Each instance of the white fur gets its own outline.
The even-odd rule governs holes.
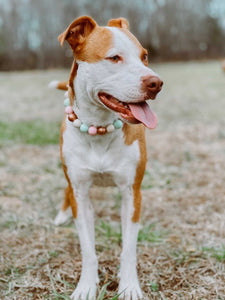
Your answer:
[[[67,120],[66,127],[63,136],[63,154],[67,168],[68,175],[71,181],[78,208],[78,213],[75,221],[80,241],[82,256],[82,270],[80,280],[71,298],[75,300],[86,300],[87,295],[90,299],[95,299],[98,280],[98,265],[95,248],[93,207],[89,199],[88,192],[97,174],[105,174],[114,180],[115,184],[119,187],[122,195],[122,226],[123,248],[121,256],[120,280],[119,289],[122,298],[129,300],[137,300],[142,298],[142,293],[139,285],[136,268],[136,244],[139,227],[139,223],[133,223],[131,219],[134,211],[132,186],[135,178],[137,165],[140,155],[138,140],[129,146],[124,143],[124,136],[122,128],[104,136],[92,136],[82,133]],[[141,88],[141,77],[155,73],[143,65],[140,58],[140,50],[134,42],[125,34],[117,28],[109,28],[112,32],[114,37],[113,48],[108,51],[107,56],[120,55],[124,61],[116,64],[104,59],[96,63],[89,63],[78,60],[78,69],[74,84],[76,97],[74,110],[80,120],[88,125],[105,126],[112,123],[119,116],[104,106],[97,97],[100,91],[105,92],[125,102],[139,101],[145,97]],[[56,218],[57,224],[67,216],[61,214]]]
[[[74,300],[81,298],[86,299],[85,295],[89,292],[89,297],[95,295],[96,289],[96,283],[98,282],[97,269],[97,261],[94,246],[94,224],[93,209],[88,196],[88,192],[96,173],[106,173],[111,175],[117,185],[120,189],[123,196],[122,226],[123,230],[123,251],[121,257],[121,265],[120,276],[121,280],[119,292],[125,291],[126,299],[132,299],[128,295],[133,299],[137,299],[141,294],[136,271],[136,242],[139,225],[132,223],[131,219],[134,208],[133,203],[132,187],[136,172],[136,167],[140,157],[138,141],[129,146],[120,141],[124,138],[122,130],[117,130],[109,135],[91,137],[82,133],[68,121],[66,129],[63,136],[64,141],[63,148],[64,158],[66,162],[68,174],[72,183],[78,207],[78,215],[75,221],[80,241],[82,254],[82,274],[77,288],[72,296]]]
[[[60,210],[55,218],[54,223],[57,226],[62,224],[69,220],[72,216],[72,212],[70,207],[68,207],[65,211],[61,210]]]
[[[55,80],[51,81],[48,85],[48,87],[52,89],[57,88],[59,81],[58,80]]]
[[[139,223],[133,223],[131,220],[133,212],[133,207],[132,203],[133,199],[132,194],[130,190],[125,189],[121,191],[123,200],[121,213],[122,217],[122,229],[123,245],[123,249],[121,255],[121,263],[119,275],[120,279],[119,289],[119,293],[122,293],[120,298],[128,300],[133,299],[137,299],[142,298],[142,293],[139,285],[136,267],[136,244],[139,228]]]
[[[67,90],[64,94],[65,98],[68,98],[68,92]]]

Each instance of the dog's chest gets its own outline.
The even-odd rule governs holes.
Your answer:
[[[137,140],[130,145],[125,144],[122,130],[102,136],[95,136],[93,137],[83,133],[80,133],[78,129],[68,125],[63,135],[63,155],[68,169],[69,167],[70,174],[75,180],[79,174],[85,177],[85,174],[93,179],[93,184],[104,186],[114,185],[114,183],[121,179],[126,178],[129,182],[133,182],[135,177],[137,164],[139,160],[140,154],[138,142]]]

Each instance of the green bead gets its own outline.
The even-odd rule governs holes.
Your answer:
[[[69,98],[66,98],[64,101],[64,106],[66,107],[70,105],[70,101]]]
[[[120,120],[118,119],[116,120],[115,120],[113,124],[116,129],[118,129],[122,128],[123,124],[124,123]]]
[[[89,128],[87,124],[83,123],[82,123],[80,127],[80,131],[86,133],[84,132],[88,132],[88,128]]]

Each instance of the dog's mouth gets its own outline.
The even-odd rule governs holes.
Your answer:
[[[148,104],[144,101],[133,103],[126,103],[121,101],[110,95],[103,92],[99,92],[98,96],[100,100],[105,106],[119,114],[123,119],[130,123],[131,123],[135,124],[140,123],[144,124],[147,128],[154,129],[157,125],[157,117]]]

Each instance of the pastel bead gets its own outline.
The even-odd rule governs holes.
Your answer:
[[[96,135],[97,133],[97,128],[94,126],[90,126],[88,130],[88,133],[91,135]]]
[[[112,124],[111,124],[106,127],[106,131],[109,133],[113,132],[115,129],[114,125]]]
[[[100,135],[102,135],[106,133],[106,128],[104,127],[98,127],[97,129],[97,133]]]
[[[82,132],[88,132],[88,125],[84,123],[82,125],[81,123],[80,130]]]
[[[73,113],[69,114],[68,117],[69,121],[74,122],[76,119],[76,115]]]
[[[73,112],[73,108],[71,106],[67,106],[65,109],[65,113],[68,114],[72,114]]]
[[[118,119],[116,120],[115,120],[113,124],[116,129],[118,129],[122,128],[123,124],[124,123],[120,120]]]
[[[64,105],[65,107],[70,106],[70,102],[69,98],[66,98],[64,101]]]
[[[67,99],[69,94],[67,90],[64,94],[64,95]]]
[[[78,119],[77,119],[73,122],[73,126],[79,128],[81,125],[82,124],[80,120]]]

